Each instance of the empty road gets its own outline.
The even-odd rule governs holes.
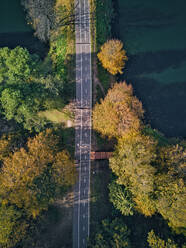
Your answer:
[[[91,67],[91,52],[90,29],[90,23],[89,0],[75,0],[75,5],[76,23],[75,27],[76,35],[76,97],[75,136],[75,155],[76,165],[78,172],[79,180],[75,186],[74,195],[74,203],[73,226],[73,248],[82,248],[87,247],[87,239],[89,235],[89,221],[90,217],[89,208],[90,182],[90,162],[91,140],[91,119],[92,97],[92,90]]]

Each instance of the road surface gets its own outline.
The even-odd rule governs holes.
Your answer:
[[[75,134],[75,155],[76,165],[78,172],[79,180],[75,186],[74,195],[74,202],[73,225],[73,248],[82,248],[87,247],[87,239],[89,235],[89,221],[90,217],[89,206],[90,184],[90,162],[91,140],[91,119],[92,97],[91,61],[90,21],[89,0],[75,0],[76,26],[75,24],[76,36],[76,104],[75,127],[76,127]]]

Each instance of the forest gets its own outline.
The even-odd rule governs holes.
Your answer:
[[[72,57],[74,46],[74,28],[72,23],[68,23],[67,27],[62,21],[72,9],[71,1],[56,1],[55,5],[53,1],[39,1],[21,1],[27,17],[27,22],[35,30],[35,34],[41,41],[46,43],[48,47],[48,53],[41,55],[29,52],[25,47],[18,46],[14,48],[10,48],[6,47],[0,48],[0,119],[1,117],[0,143],[0,247],[5,248],[14,247],[43,247],[44,244],[39,239],[41,231],[46,224],[44,219],[47,215],[49,208],[59,199],[63,198],[75,182],[77,177],[73,159],[74,153],[73,107],[71,103],[74,96],[74,75],[69,75],[69,68],[72,68],[74,62]],[[68,119],[72,123],[70,128],[66,128]]]

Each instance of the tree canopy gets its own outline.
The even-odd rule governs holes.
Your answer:
[[[160,151],[160,161],[161,167],[157,176],[156,182],[157,186],[156,196],[157,198],[157,208],[163,217],[168,220],[170,226],[178,232],[183,232],[185,233],[184,229],[186,225],[186,209],[185,211],[186,199],[185,197],[186,193],[185,181],[186,159],[186,152],[185,148],[181,145],[171,145],[166,147],[162,147]]]
[[[154,204],[152,198],[152,194],[154,190],[154,177],[156,170],[152,165],[156,158],[156,143],[150,136],[146,136],[139,132],[132,132],[119,139],[118,144],[112,158],[110,160],[110,166],[113,172],[118,176],[117,181],[120,184],[122,184],[130,190],[132,194],[133,199],[136,203],[136,208],[141,212],[146,215],[152,215],[155,211]]]
[[[7,120],[14,120],[25,128],[31,131],[35,131],[39,132],[45,127],[48,121],[39,115],[39,112],[52,109],[62,109],[64,106],[64,97],[61,96],[63,88],[63,80],[61,79],[59,84],[59,78],[48,73],[42,72],[41,67],[41,63],[37,56],[29,54],[28,50],[24,48],[18,47],[14,49],[10,49],[6,47],[1,49],[0,50],[0,81],[1,85],[0,92],[0,107],[1,113],[5,116]]]
[[[8,206],[0,205],[0,247],[4,248],[11,247],[15,247],[16,243],[20,241],[24,236],[25,235],[28,224],[24,221],[22,217],[23,217],[21,212],[17,210],[14,206]]]
[[[119,40],[114,40],[114,39],[108,41],[101,46],[101,50],[97,55],[103,66],[106,69],[112,74],[114,75],[118,73],[122,74],[123,73],[122,70],[123,69],[125,65],[125,61],[129,60],[128,59],[126,55],[126,51],[123,48],[123,43]]]
[[[120,138],[112,158],[110,158],[110,166],[112,170],[117,176],[116,183],[124,185],[131,194],[132,201],[135,202],[134,208],[145,215],[150,216],[156,212],[159,212],[172,228],[179,233],[184,232],[184,227],[186,226],[185,209],[186,200],[185,197],[186,192],[185,181],[185,167],[186,163],[185,148],[181,145],[174,145],[158,146],[157,142],[153,137],[146,135],[141,132],[131,132]],[[128,203],[125,188],[123,188],[120,186],[111,187],[110,199],[113,203],[115,207],[125,214],[125,208]]]
[[[66,187],[72,185],[75,181],[75,170],[74,165],[71,161],[68,153],[64,151],[58,151],[57,146],[58,141],[56,136],[52,134],[51,129],[41,133],[34,138],[30,139],[27,144],[27,149],[22,148],[12,154],[4,160],[0,175],[2,202],[7,203],[15,204],[20,208],[25,209],[29,215],[37,216],[41,210],[46,209],[51,202],[55,198],[57,193],[62,186]],[[57,178],[60,174],[61,179]]]
[[[90,247],[95,248],[106,248],[110,247],[115,248],[130,248],[131,246],[129,238],[130,232],[127,228],[127,227],[123,222],[121,219],[117,218],[113,220],[106,219],[102,221],[102,224],[99,229],[94,238]]]
[[[150,247],[153,248],[178,248],[177,244],[176,244],[170,239],[169,239],[166,241],[163,240],[156,235],[152,229],[148,234],[148,236],[147,240],[149,244]]]
[[[11,83],[15,83],[19,81],[29,81],[31,76],[35,73],[37,66],[36,68],[39,59],[38,59],[37,55],[33,55],[29,54],[28,50],[19,46],[13,49],[10,49],[6,47],[0,49],[0,82],[10,81]]]
[[[97,103],[94,108],[93,113],[93,125],[94,129],[101,133],[102,135],[106,135],[111,138],[112,137],[119,137],[131,130],[137,130],[141,128],[141,120],[143,117],[143,113],[144,113],[141,102],[133,95],[133,90],[131,85],[127,85],[126,82],[118,83],[114,84],[113,88],[110,89],[104,100],[101,100],[101,104]]]
[[[132,195],[130,191],[125,187],[116,183],[114,179],[109,185],[108,187],[109,189],[109,199],[113,204],[116,209],[120,210],[122,214],[127,216],[129,215],[133,215],[134,213],[134,207],[135,205],[132,199]]]

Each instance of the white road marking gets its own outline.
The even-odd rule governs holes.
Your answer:
[[[83,231],[85,231],[85,226],[83,226]]]
[[[83,43],[82,36],[82,31],[84,34],[85,43],[89,42],[90,38],[90,17],[89,19],[90,14],[87,8],[87,14],[85,14],[86,9],[87,7],[85,3],[87,3],[89,9],[89,5],[88,0],[84,0],[79,0],[79,29],[77,29],[79,32],[79,43]],[[84,59],[86,63],[90,63],[90,79],[87,80],[87,83],[90,83],[90,108],[92,105],[92,96],[91,65],[91,46],[87,47],[87,45],[78,45],[80,49],[80,57],[80,70],[81,68],[80,77],[80,81],[81,85],[80,92],[81,99],[80,100],[80,106],[83,107],[84,100],[83,97],[83,70],[82,72],[83,64]],[[77,151],[80,151],[79,175],[79,186],[78,217],[78,248],[80,248],[80,233],[79,235],[80,227],[80,209],[81,205],[80,203],[81,189],[80,184],[81,186],[81,180],[83,180],[81,173],[81,172],[83,168],[81,168],[82,164],[82,130],[83,126],[82,117],[82,109],[80,112],[81,116],[81,120],[80,128],[81,126],[80,135],[80,144],[78,144],[81,148]],[[88,237],[89,235],[89,226],[90,212],[89,208],[90,190],[90,159],[89,157],[88,166],[87,168],[85,165],[85,172],[88,168],[88,174],[89,176],[88,181],[89,185],[88,192]],[[88,56],[84,58],[83,57],[83,51],[86,55],[86,48],[90,48],[90,58],[88,61]],[[90,153],[91,141],[91,135],[90,138],[90,144],[87,144],[88,153]],[[89,116],[88,121],[88,123],[90,119],[90,123],[89,126],[91,127],[91,112],[92,111],[88,112]],[[82,9],[82,5],[83,1],[84,1],[84,12]],[[89,68],[85,67],[85,70],[88,74],[88,69]],[[85,89],[85,93],[87,94],[89,90]],[[88,137],[88,135],[85,131],[85,137]],[[85,218],[85,214],[83,214],[83,218]],[[85,239],[83,239],[83,243],[85,243]],[[85,156],[85,160],[87,158],[86,154]],[[86,180],[84,177],[84,182],[86,182]],[[84,190],[84,195],[86,192],[86,190]],[[85,226],[83,226],[84,231],[85,230]],[[84,22],[82,24],[82,22],[84,18]],[[91,129],[90,130],[90,136],[91,134]],[[85,200],[84,202],[83,201],[85,207]],[[83,15],[82,17],[82,13],[83,11]],[[89,31],[88,33],[88,29],[89,27]],[[88,41],[87,40],[88,37]]]

